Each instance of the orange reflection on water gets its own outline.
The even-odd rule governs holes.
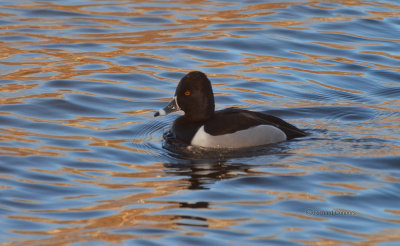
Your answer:
[[[266,193],[271,195],[275,197],[275,202],[281,201],[284,200],[297,200],[295,201],[302,200],[310,200],[323,201],[325,200],[325,196],[321,195],[316,195],[308,193],[300,192],[286,192],[271,190],[253,190],[250,192],[261,193]]]
[[[329,227],[328,229],[336,232],[353,236],[363,240],[358,242],[353,240],[343,240],[328,238],[322,236],[314,237],[316,239],[312,240],[292,240],[295,242],[301,243],[307,245],[342,245],[346,244],[355,245],[376,245],[383,242],[396,242],[400,240],[400,229],[384,229],[379,231],[375,233],[356,233],[349,230],[346,230],[333,227]]]
[[[24,90],[28,90],[33,89],[39,85],[38,83],[34,84],[24,84],[14,83],[11,83],[7,84],[0,84],[0,91],[2,92],[13,93],[17,93]]]
[[[14,147],[0,146],[0,155],[11,156],[30,156],[34,155],[41,156],[64,156],[64,154],[62,153],[53,152],[40,150],[32,148],[24,147]]]
[[[361,184],[359,183],[355,184],[353,183],[329,183],[323,182],[325,183],[321,183],[324,185],[337,187],[341,187],[352,190],[364,190],[373,188],[379,186],[383,186],[383,183],[382,185],[374,184],[367,185],[361,186]]]
[[[12,97],[0,98],[0,104],[20,104],[24,102],[26,100],[34,98],[53,98],[64,99],[64,96],[63,98],[62,93],[43,93],[39,94],[35,94],[31,95],[23,96]]]
[[[182,216],[178,215],[158,213],[172,209],[179,209],[179,203],[170,203],[151,201],[152,198],[167,196],[175,193],[184,189],[188,182],[183,180],[160,180],[156,181],[158,177],[167,175],[162,172],[164,166],[160,163],[156,163],[146,166],[134,165],[126,163],[121,165],[127,166],[131,166],[134,171],[141,170],[140,173],[131,173],[131,174],[106,171],[111,177],[132,177],[132,183],[119,186],[111,185],[104,188],[110,189],[129,188],[141,188],[146,187],[151,189],[147,192],[138,193],[131,195],[122,196],[109,200],[101,200],[96,204],[80,207],[55,209],[53,210],[27,210],[31,213],[38,214],[29,216],[25,215],[16,215],[8,216],[8,218],[61,226],[56,229],[31,231],[27,230],[12,230],[12,232],[24,235],[45,235],[48,237],[40,240],[40,244],[62,245],[73,243],[97,240],[110,243],[120,243],[126,240],[138,237],[152,239],[156,239],[162,236],[162,234],[136,235],[134,229],[147,228],[155,228],[171,230],[181,230],[181,235],[201,235],[184,229],[189,217]],[[47,213],[97,211],[102,211],[105,210],[114,213],[103,217],[88,219],[51,219],[40,215],[40,213]],[[206,227],[211,228],[227,229],[233,226],[241,224],[242,219],[210,218],[199,218],[197,222]],[[86,176],[85,172],[95,172],[97,170],[65,168],[58,171],[59,176],[71,172]],[[79,182],[97,185],[106,185],[107,178],[82,181],[84,180],[79,180]],[[34,244],[37,240],[23,240],[25,241],[16,242],[12,245],[19,245]],[[153,178],[149,181],[135,182],[137,178]],[[118,233],[117,230],[130,230],[130,233]],[[135,208],[128,208],[131,206],[142,206],[146,204],[152,205]],[[79,199],[82,197],[78,196],[73,199]]]

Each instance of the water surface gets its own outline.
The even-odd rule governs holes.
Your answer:
[[[201,3],[189,1],[26,1],[0,1],[0,245],[332,245],[398,245],[400,241],[400,122],[400,5],[394,1],[239,1],[206,1]],[[153,118],[153,112],[166,105],[182,75],[193,70],[204,71],[213,83],[217,109],[234,106],[276,115],[307,131],[309,136],[251,151],[245,155],[173,153],[163,148],[162,136],[179,114]]]

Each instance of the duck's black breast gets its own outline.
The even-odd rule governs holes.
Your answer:
[[[301,130],[281,119],[277,117],[263,113],[234,108],[227,108],[227,109],[216,111],[213,117],[204,123],[204,128],[207,133],[215,136],[227,134],[232,133],[250,128],[255,126],[262,125],[271,125],[276,127],[283,131],[286,135],[288,140],[293,138],[306,136],[306,134]]]
[[[183,116],[179,116],[174,122],[172,126],[171,131],[174,135],[174,137],[188,144],[190,144],[193,137],[201,126],[205,123],[203,122],[192,122],[188,120]]]

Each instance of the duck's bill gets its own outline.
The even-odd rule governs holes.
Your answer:
[[[180,107],[179,107],[175,96],[169,103],[167,106],[162,109],[161,109],[156,112],[155,111],[154,117],[166,115],[170,113],[175,112],[180,110]]]

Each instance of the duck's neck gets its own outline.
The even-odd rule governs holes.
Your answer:
[[[214,114],[214,110],[205,112],[193,113],[185,113],[184,117],[188,120],[192,122],[199,122],[206,121],[211,118]]]
[[[215,107],[213,97],[212,100],[209,100],[208,103],[200,104],[202,105],[197,105],[196,110],[187,112],[185,112],[185,119],[186,117],[189,121],[196,122],[206,121],[212,117],[213,117],[215,111]]]

